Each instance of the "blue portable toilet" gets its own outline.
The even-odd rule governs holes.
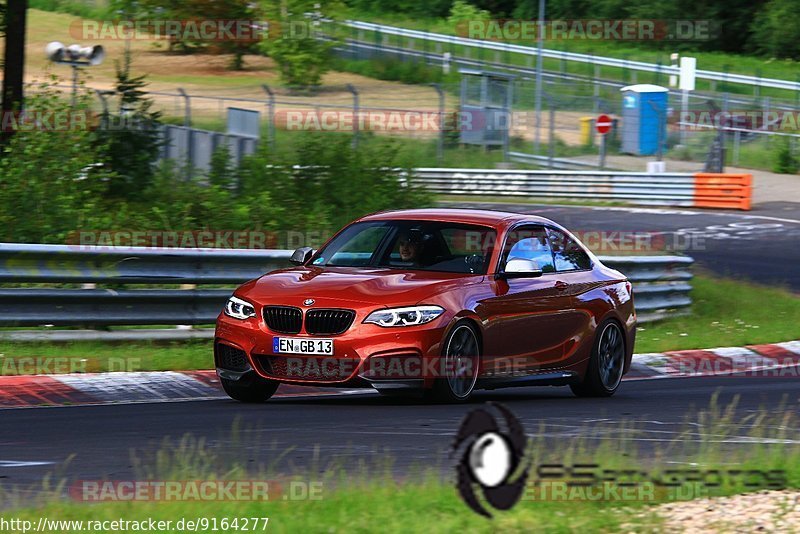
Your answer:
[[[668,89],[660,86],[649,84],[638,84],[624,87],[620,90],[622,94],[622,152],[637,155],[652,155],[658,152],[659,142],[664,146],[666,142],[666,134],[668,95]]]

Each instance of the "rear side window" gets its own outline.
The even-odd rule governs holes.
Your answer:
[[[555,269],[560,272],[564,271],[585,270],[591,268],[591,261],[588,255],[578,243],[569,237],[563,232],[549,228],[548,232],[555,262]]]
[[[504,251],[505,262],[512,258],[527,259],[535,261],[543,273],[554,272],[554,260],[547,234],[544,228],[540,226],[523,226],[514,229],[507,235]]]

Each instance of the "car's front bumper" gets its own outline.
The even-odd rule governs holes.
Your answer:
[[[343,334],[332,336],[313,336],[303,333],[289,335],[274,333],[259,319],[237,320],[222,314],[218,317],[215,338],[215,348],[217,373],[222,379],[235,380],[251,371],[266,379],[295,384],[334,387],[373,387],[380,390],[415,389],[429,387],[439,375],[441,345],[448,324],[440,317],[428,325],[388,328],[356,322]],[[308,356],[293,354],[278,354],[273,351],[274,337],[289,337],[314,339],[327,338],[334,340],[334,356]],[[217,350],[220,344],[243,351],[247,363],[246,367],[225,365],[220,359]]]

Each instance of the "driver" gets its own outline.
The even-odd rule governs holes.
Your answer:
[[[414,264],[419,264],[422,248],[422,243],[419,235],[412,232],[403,232],[398,237],[398,251],[401,261]]]

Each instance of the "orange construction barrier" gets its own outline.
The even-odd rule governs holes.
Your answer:
[[[705,208],[721,208],[747,210],[751,210],[752,190],[752,174],[732,174],[694,173],[694,206]]]

